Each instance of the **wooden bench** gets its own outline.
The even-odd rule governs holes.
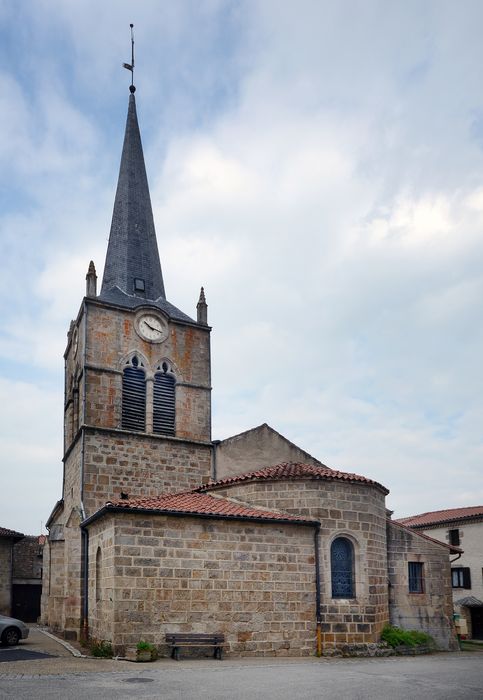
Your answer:
[[[166,636],[166,642],[172,647],[171,658],[179,660],[179,650],[183,647],[214,647],[214,658],[221,660],[222,656],[222,650],[225,638],[223,634],[182,633],[168,633]]]

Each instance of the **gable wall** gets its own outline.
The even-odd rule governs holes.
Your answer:
[[[257,428],[227,439],[219,443],[216,448],[216,479],[222,479],[284,462],[298,462],[320,466],[321,463],[304,451],[284,438],[265,424]]]
[[[457,645],[454,633],[452,595],[450,572],[449,550],[448,550],[388,521],[387,529],[388,535],[388,560],[390,611],[391,624],[407,629],[419,630],[429,633],[441,649],[456,649]],[[409,593],[408,562],[423,562],[424,580],[424,593]]]

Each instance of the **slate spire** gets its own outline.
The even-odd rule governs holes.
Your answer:
[[[123,299],[135,298],[159,303],[166,299],[152,211],[149,189],[137,116],[134,92],[135,88],[131,85],[125,134],[116,193],[100,298],[114,301],[115,296],[121,304]]]

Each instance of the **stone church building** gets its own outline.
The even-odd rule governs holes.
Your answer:
[[[385,503],[387,488],[369,478],[329,468],[265,424],[223,441],[211,440],[211,403],[210,330],[203,288],[193,318],[166,300],[135,103],[134,89],[131,85],[125,135],[102,285],[98,291],[96,269],[91,262],[86,279],[86,295],[69,330],[65,356],[65,406],[62,498],[55,505],[47,524],[49,535],[44,549],[42,621],[68,638],[83,636],[110,640],[117,654],[142,639],[155,643],[162,652],[166,632],[225,633],[228,655],[304,655],[333,652],[348,644],[363,648],[378,641],[387,622],[430,632],[441,648],[454,648],[450,570],[450,554],[461,550],[410,530],[388,519]]]

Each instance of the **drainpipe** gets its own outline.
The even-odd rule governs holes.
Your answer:
[[[322,641],[321,618],[321,606],[320,583],[320,523],[317,523],[315,527],[314,536],[315,564],[316,592],[316,654],[318,658],[322,655]]]
[[[89,611],[88,598],[88,580],[89,558],[89,533],[86,527],[81,526],[82,544],[82,610],[81,631],[83,640],[87,640],[89,636],[89,632],[88,615]]]
[[[80,504],[82,519],[85,520],[86,514],[83,500],[84,496],[84,472],[85,450],[86,399],[87,395],[87,379],[86,375],[87,349],[88,306],[84,299],[84,322],[83,345],[83,381],[84,385],[83,390],[82,423],[81,427],[82,433],[81,440],[80,473]],[[88,554],[89,538],[88,531],[81,526],[81,561],[82,595],[81,634],[84,640],[88,639],[89,632],[88,623]]]
[[[217,480],[217,447],[220,443],[222,441],[218,440],[213,440],[215,441],[212,441],[213,450],[212,455],[213,453],[212,468],[212,479],[215,483]]]

